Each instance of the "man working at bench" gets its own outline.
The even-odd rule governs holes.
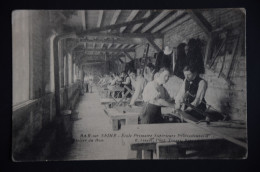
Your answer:
[[[176,105],[175,104],[175,109],[180,109],[180,108],[186,111],[186,112],[199,120],[200,120],[206,117],[202,114],[205,112],[206,108],[206,102],[204,97],[207,89],[207,82],[199,76],[199,73],[195,65],[187,65],[189,66],[185,66],[183,70],[185,78],[183,83],[176,97],[175,101]],[[189,104],[196,108],[196,110],[190,106],[188,107]]]
[[[138,75],[136,79],[135,87],[135,91],[131,99],[131,101],[129,105],[130,105],[130,107],[134,105],[135,105],[136,100],[139,98],[140,98],[147,83],[153,80],[155,70],[155,66],[151,63],[149,63],[146,67],[144,71],[144,78],[142,75],[139,69]]]

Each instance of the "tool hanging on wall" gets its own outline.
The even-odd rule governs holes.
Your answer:
[[[234,67],[235,60],[237,56],[236,54],[238,45],[239,44],[240,34],[238,34],[238,35],[235,42],[232,54],[232,57],[230,65],[227,73],[226,77],[229,81],[231,73]]]
[[[220,52],[224,46],[226,42],[227,38],[227,35],[226,35],[219,48],[213,58],[209,66],[209,68],[211,68],[215,62],[215,61],[217,58]]]
[[[142,73],[143,76],[144,72],[144,71],[147,64],[147,59],[149,48],[149,42],[148,44],[147,42],[146,47],[143,54],[144,63]]]

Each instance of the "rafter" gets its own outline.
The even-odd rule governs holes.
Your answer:
[[[85,10],[81,10],[78,12],[81,17],[82,23],[82,27],[85,32],[86,28],[86,23]]]
[[[85,36],[86,34],[86,36],[92,33],[98,32],[106,30],[119,28],[125,26],[132,25],[145,22],[151,19],[151,17],[146,17],[148,18],[143,18],[139,20],[135,20],[131,21],[118,24],[110,25],[98,28],[95,28],[84,31],[77,34],[77,36],[82,37],[80,36]]]
[[[133,44],[128,47],[129,48],[131,48],[135,46],[135,44]]]
[[[84,65],[91,65],[95,64],[106,63],[106,61],[87,61],[85,62],[80,62]]]
[[[142,40],[132,39],[125,39],[109,40],[94,40],[80,39],[80,42],[95,43],[101,43],[105,44],[104,43],[108,44],[112,43],[113,45],[113,43],[128,44],[141,44],[145,43],[145,41],[141,39]]]
[[[147,40],[152,47],[158,52],[162,51],[161,50],[157,45],[157,43],[156,45],[153,38],[149,38],[148,36]]]
[[[110,43],[107,48],[109,49],[112,45],[112,43]]]
[[[172,29],[185,22],[191,19],[189,15],[185,15],[184,17],[180,18],[172,24],[169,26],[165,28],[160,32],[163,33],[164,33]]]
[[[115,49],[117,48],[113,49],[107,49],[101,48],[103,49],[96,49],[98,48],[94,49],[88,48],[89,49],[86,49],[82,50],[84,49],[80,50],[74,50],[74,52],[79,52],[92,51],[107,52],[120,52],[124,51],[129,52],[133,52],[136,50],[134,49]],[[119,45],[121,45],[120,43]]]
[[[159,25],[154,28],[151,32],[152,33],[154,33],[160,30],[164,27],[168,25],[170,23],[178,18],[183,15],[185,11],[181,10],[179,10],[176,12],[170,17],[164,21]]]
[[[138,13],[140,11],[138,10],[132,10],[126,21],[129,22],[127,21],[132,21]],[[120,28],[120,33],[123,33],[127,26]]]
[[[124,63],[118,56],[117,59],[121,64],[125,64]]]
[[[122,45],[121,44],[117,44],[115,48],[117,49],[118,48]]]
[[[99,48],[103,48],[104,43],[101,43],[101,47]]]
[[[149,23],[141,30],[141,33],[143,33],[150,29],[151,28],[157,23],[161,20],[171,12],[173,11],[171,10],[163,10],[160,14]]]
[[[210,23],[206,20],[204,16],[203,16],[197,11],[191,10],[187,10],[188,14],[190,14],[191,17],[198,25],[206,34],[209,37],[211,33],[212,29],[212,27]]]
[[[151,33],[88,33],[84,32],[86,33],[79,33],[78,36],[83,38],[84,37],[91,36],[104,37],[121,38],[142,38],[151,37],[158,38],[162,38],[163,34],[159,33],[149,34]]]
[[[101,25],[104,11],[103,10],[99,10],[99,14],[98,18],[97,27],[98,29]]]
[[[115,11],[111,20],[110,25],[114,25],[116,22],[121,12],[121,10],[115,10]],[[108,30],[109,33],[111,30]]]
[[[134,60],[133,59],[127,52],[123,51],[123,54],[129,58],[130,60]]]
[[[133,33],[134,32],[139,28],[140,28],[143,23],[138,24],[134,25],[130,32]],[[147,17],[151,16],[151,12],[149,9],[143,17],[144,18],[149,18]]]
[[[125,44],[120,48],[123,49],[129,45],[127,44]]]

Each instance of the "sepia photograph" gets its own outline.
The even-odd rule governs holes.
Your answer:
[[[246,32],[246,8],[210,8],[208,9],[122,9],[108,10],[16,10],[12,11],[12,154],[12,162],[106,160],[174,160],[223,159],[228,160],[248,158],[247,105]]]

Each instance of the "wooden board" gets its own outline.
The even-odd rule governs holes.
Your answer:
[[[119,130],[121,125],[134,125],[138,124],[138,121],[139,113],[133,112],[128,112],[122,113],[113,108],[109,109],[104,109],[105,113],[109,116],[110,119],[112,124],[112,128],[115,132],[115,130]],[[125,122],[120,122],[123,121]]]
[[[173,116],[181,117],[177,114],[174,114],[174,109],[169,107],[162,107],[162,114],[175,115]],[[182,114],[182,119],[187,122],[187,120],[192,120],[190,121],[198,122],[199,120],[188,114],[184,112]]]
[[[226,121],[224,126],[223,123],[219,122],[212,123],[208,125],[204,123],[197,124],[198,120],[194,118],[190,115],[186,113],[183,111],[178,111],[179,114],[174,114],[171,109],[167,108],[165,110],[166,113],[170,113],[175,116],[181,116],[185,122],[187,122],[195,126],[196,127],[200,128],[213,134],[221,137],[224,139],[236,144],[247,149],[247,142],[246,144],[247,136],[246,123],[240,124],[236,124],[231,121],[227,122]],[[237,140],[239,139],[245,140],[243,141]]]

